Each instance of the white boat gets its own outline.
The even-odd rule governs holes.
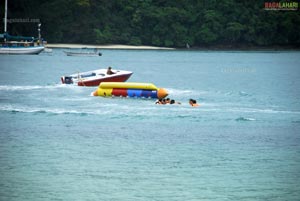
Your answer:
[[[43,46],[28,46],[30,47],[23,46],[24,44],[17,42],[13,42],[15,43],[5,43],[8,44],[18,44],[18,46],[14,45],[15,46],[0,46],[0,54],[38,54],[45,49],[44,48]]]
[[[96,70],[84,72],[73,74],[67,76],[63,76],[62,75],[61,80],[63,84],[72,84],[80,86],[97,86],[102,82],[124,82],[129,79],[129,77],[134,73],[130,71],[120,70],[113,70],[113,74],[107,74],[107,69],[99,69],[97,70]]]
[[[38,54],[42,51],[44,50],[44,46],[42,45],[42,41],[40,33],[40,28],[41,24],[39,23],[38,25],[39,37],[40,38],[36,39],[33,37],[13,36],[9,35],[7,32],[7,0],[5,0],[5,6],[4,27],[4,34],[0,34],[0,54]],[[23,41],[21,42],[18,41]]]
[[[73,51],[75,50],[69,51],[64,51],[64,53],[68,56],[102,56],[102,52],[101,54],[97,49],[93,49],[95,50],[91,52],[92,51],[87,51],[87,48],[82,48],[81,51]]]

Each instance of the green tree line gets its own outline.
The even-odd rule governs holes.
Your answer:
[[[264,9],[265,0],[250,0],[246,1],[228,0],[105,0],[9,0],[8,9],[8,19],[15,19],[39,19],[42,24],[42,36],[50,43],[71,43],[148,45],[172,47],[185,47],[187,43],[192,47],[213,47],[223,46],[227,47],[278,46],[300,47],[300,10],[292,11],[275,11]],[[8,23],[9,33],[15,35],[37,35],[37,23]],[[1,16],[4,16],[4,1],[1,1]],[[3,31],[3,22],[1,27]]]

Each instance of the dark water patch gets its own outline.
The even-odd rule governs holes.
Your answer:
[[[38,115],[43,114],[50,116],[65,115],[69,115],[84,116],[93,115],[93,113],[86,112],[72,111],[63,110],[49,109],[41,109],[31,108],[33,109],[27,108],[19,108],[14,109],[6,109],[1,111],[7,112],[13,114],[26,113],[30,113],[34,115]]]
[[[243,117],[238,117],[240,118],[236,118],[235,121],[242,122],[252,121],[256,121],[256,119],[255,118]]]
[[[292,120],[294,121],[290,121],[293,123],[300,124],[300,120]]]
[[[239,91],[239,96],[243,97],[247,97],[252,95],[248,93],[243,91]]]
[[[36,111],[31,112],[37,115],[40,114],[47,114],[47,111],[43,110],[39,110],[37,111]]]

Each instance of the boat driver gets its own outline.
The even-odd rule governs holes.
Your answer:
[[[107,70],[107,74],[110,75],[114,74],[116,73],[112,71],[112,67],[109,66]]]

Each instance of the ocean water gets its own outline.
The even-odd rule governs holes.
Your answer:
[[[53,54],[27,55],[22,56],[0,55],[0,67],[1,71],[0,88],[0,200],[6,201],[63,200],[148,201],[245,200],[299,200],[300,192],[300,51],[164,51],[102,50],[103,57],[66,57],[60,49],[54,49]],[[182,103],[181,105],[155,105],[153,99],[103,98],[89,95],[97,88],[60,85],[60,76],[111,66],[115,69],[130,70],[134,72],[129,81],[150,82],[167,89],[171,98]],[[190,97],[199,101],[200,107],[192,108],[187,104]]]

